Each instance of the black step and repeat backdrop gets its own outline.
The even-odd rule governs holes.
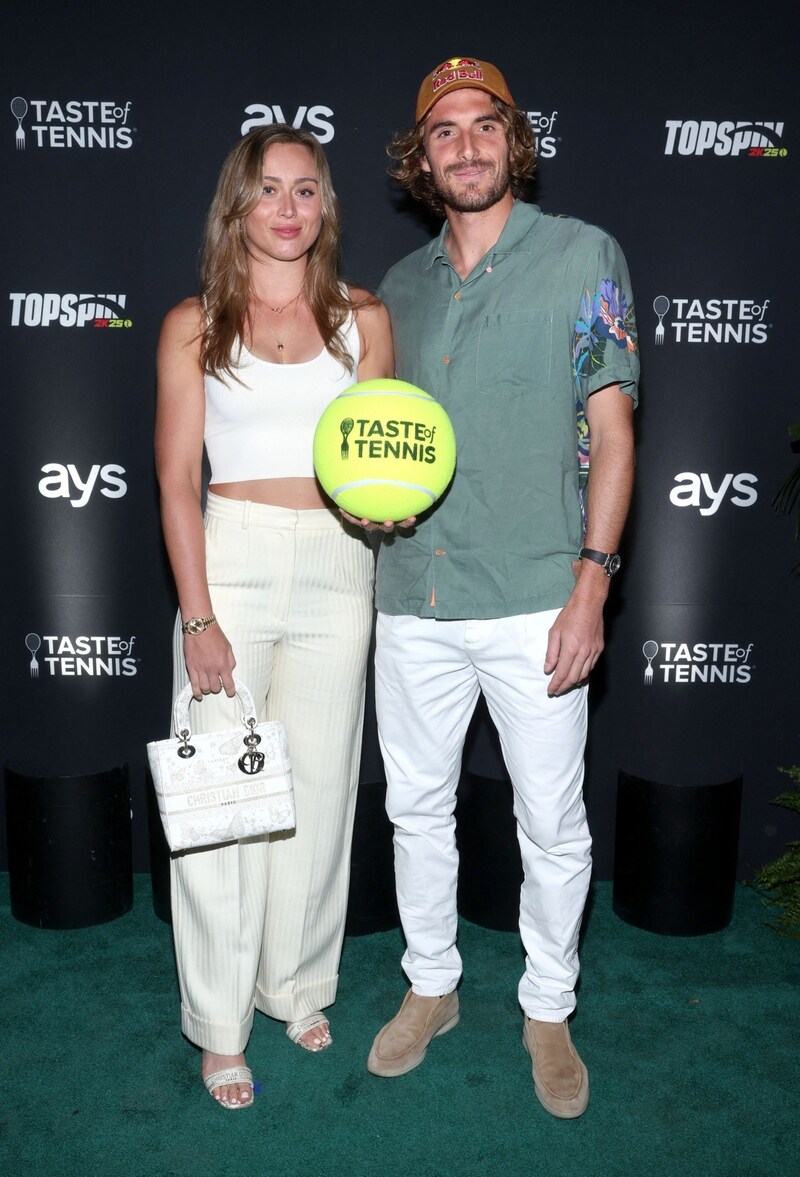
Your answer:
[[[434,228],[387,179],[384,149],[392,130],[410,121],[420,77],[451,54],[472,53],[500,64],[539,137],[540,168],[534,197],[546,212],[573,214],[610,230],[623,244],[633,277],[644,373],[636,498],[610,612],[610,645],[594,683],[587,791],[599,878],[611,878],[618,770],[669,783],[712,784],[744,773],[740,874],[773,856],[796,829],[768,802],[784,785],[776,767],[800,759],[798,671],[800,584],[790,571],[800,555],[789,519],[775,515],[770,500],[793,463],[786,426],[800,418],[794,329],[800,136],[794,4],[603,7],[595,3],[484,6],[472,0],[380,10],[362,0],[278,11],[232,1],[207,13],[192,4],[95,7],[48,3],[12,6],[2,19],[4,115],[0,120],[3,279],[1,432],[4,515],[0,756],[11,766],[60,776],[131,765],[135,866],[148,866],[144,743],[167,732],[171,684],[169,653],[174,597],[161,545],[152,455],[155,347],[161,318],[171,305],[194,290],[203,221],[222,159],[239,134],[258,124],[284,120],[311,130],[326,147],[345,212],[344,272],[373,288],[392,261],[426,241]],[[477,717],[466,766],[480,775],[504,776],[488,721]],[[362,771],[365,782],[382,775],[370,712]]]

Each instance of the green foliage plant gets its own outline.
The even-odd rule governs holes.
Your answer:
[[[780,934],[800,939],[800,840],[788,843],[783,854],[775,860],[755,870],[752,883],[761,893],[765,904],[777,906],[782,909],[773,926]],[[795,512],[795,540],[800,539],[800,461],[784,480],[771,503],[778,514]],[[794,765],[778,769],[793,780],[795,786],[775,798],[772,803],[800,813],[800,766]],[[790,445],[795,450],[800,443],[800,423],[788,426]],[[793,570],[800,576],[800,561]]]
[[[780,907],[781,911],[771,926],[782,935],[800,939],[800,840],[788,843],[783,854],[775,860],[755,870],[752,883],[761,893],[765,904]],[[794,787],[777,796],[772,803],[800,813],[800,765],[778,769],[794,781]]]
[[[772,500],[772,504],[777,513],[788,513],[795,512],[795,540],[800,539],[800,461],[786,477]],[[788,426],[791,448],[796,449],[800,443],[800,423]],[[800,575],[800,561],[793,570]]]

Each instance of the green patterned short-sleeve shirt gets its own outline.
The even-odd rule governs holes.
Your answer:
[[[382,612],[444,619],[501,617],[563,607],[574,583],[572,564],[582,543],[581,470],[589,454],[583,407],[591,393],[614,382],[636,401],[639,369],[632,295],[626,263],[618,245],[608,234],[575,219],[542,214],[538,207],[516,201],[496,244],[463,281],[450,263],[446,249],[447,225],[438,238],[390,268],[378,292],[391,316],[398,378],[423,388],[442,404],[453,422],[457,446],[456,474],[446,494],[408,531],[385,537],[378,560],[377,607]]]

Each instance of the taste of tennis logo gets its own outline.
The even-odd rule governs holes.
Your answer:
[[[656,316],[655,345],[663,345],[667,340],[679,344],[762,344],[767,342],[772,324],[765,319],[771,299],[758,300],[743,298],[715,298],[677,297],[658,294],[653,301],[653,310]]]
[[[526,115],[534,133],[536,144],[536,154],[538,158],[553,158],[557,152],[557,143],[561,140],[553,134],[554,125],[559,112],[555,110],[549,114],[538,111],[525,111]]]
[[[436,446],[433,442],[438,428],[427,423],[408,421],[361,418],[355,419],[347,417],[341,420],[339,427],[342,437],[340,453],[343,460],[349,459],[351,445],[355,448],[358,458],[383,459],[393,458],[435,464],[437,457]]]
[[[41,676],[66,677],[131,677],[137,674],[139,659],[132,656],[136,636],[81,635],[73,637],[63,635],[42,635],[30,631],[23,640],[29,656],[29,677],[36,679]]]
[[[671,685],[688,684],[742,684],[749,683],[754,669],[751,659],[754,644],[742,645],[737,643],[709,642],[692,643],[670,642],[658,642],[650,638],[643,643],[642,654],[645,661],[643,685],[650,686],[656,681]]]
[[[74,149],[127,149],[132,146],[135,129],[129,125],[131,101],[121,102],[103,100],[59,100],[36,98],[29,99],[17,94],[10,102],[11,114],[16,121],[15,144],[18,151],[26,150],[29,145],[35,148]]]

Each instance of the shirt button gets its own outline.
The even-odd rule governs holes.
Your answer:
[[[462,297],[461,293],[462,292],[458,291],[454,294],[454,299],[460,301]]]
[[[447,365],[451,362],[451,356],[447,355],[443,357],[442,362]]]
[[[438,557],[443,556],[447,553],[444,549],[435,549],[435,555]]]

